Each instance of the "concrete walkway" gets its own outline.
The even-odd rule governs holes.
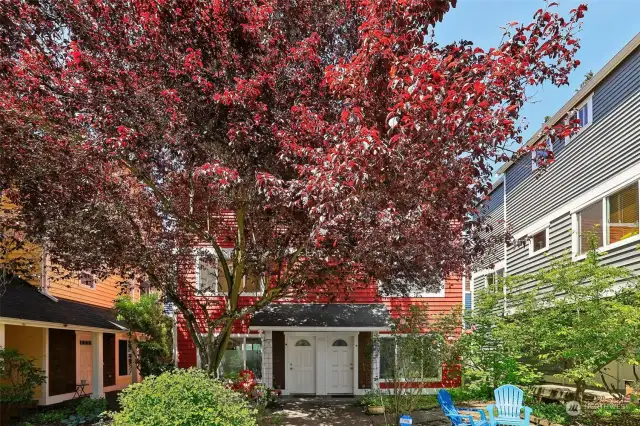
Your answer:
[[[396,424],[391,416],[387,414],[386,423],[384,415],[370,416],[365,413],[363,407],[355,406],[357,398],[308,397],[310,398],[282,398],[282,407],[273,412],[273,424],[278,424],[284,426],[331,426],[336,425],[379,426],[387,424],[391,425]],[[450,424],[438,409],[426,411],[420,411],[412,413],[413,425],[430,426],[449,426]]]

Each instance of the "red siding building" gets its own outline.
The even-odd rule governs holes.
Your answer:
[[[375,387],[388,388],[392,385],[385,381],[389,364],[383,352],[374,348],[385,343],[385,336],[390,334],[390,319],[408,315],[411,305],[426,304],[430,317],[463,308],[463,280],[459,277],[451,277],[445,281],[439,292],[392,297],[382,295],[376,282],[364,283],[344,294],[330,298],[316,289],[303,300],[281,300],[261,310],[254,315],[235,324],[231,340],[221,365],[222,373],[231,375],[243,369],[253,370],[258,378],[268,387],[282,390],[284,394],[312,394],[316,395],[347,394],[359,395]],[[224,296],[215,276],[196,257],[183,265],[181,277],[184,287],[193,287],[206,294],[208,310],[212,316],[224,309]],[[178,313],[176,333],[177,364],[181,369],[199,365],[199,357],[182,318]],[[428,379],[412,382],[408,385],[426,388],[456,387],[460,385],[459,376],[450,374],[447,368],[438,366]],[[240,302],[248,304],[256,300],[258,288],[253,289],[256,283],[247,283]]]

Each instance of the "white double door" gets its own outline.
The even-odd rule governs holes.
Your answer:
[[[288,336],[287,341],[289,372],[286,385],[289,394],[314,394],[318,392],[316,385],[316,377],[319,376],[319,382],[325,385],[320,385],[319,394],[352,394],[354,390],[354,343],[356,339],[352,336],[343,336],[327,333],[325,334]]]

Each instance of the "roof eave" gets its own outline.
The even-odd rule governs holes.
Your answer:
[[[530,146],[537,142],[544,130],[545,126],[555,126],[570,110],[574,108],[581,102],[607,77],[628,57],[640,46],[640,32],[639,32],[610,60],[605,65],[600,71],[569,99],[560,110],[555,113],[527,142],[524,146]],[[509,167],[514,164],[514,161],[509,161],[503,165],[497,172],[497,174],[504,174]]]

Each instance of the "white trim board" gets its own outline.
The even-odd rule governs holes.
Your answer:
[[[554,211],[529,225],[514,235],[514,239],[519,239],[532,233],[559,218],[567,214],[572,214],[608,195],[631,184],[635,181],[640,180],[640,162],[619,174],[575,198]]]
[[[127,329],[114,323],[113,324],[119,326],[120,330],[91,327],[77,325],[48,322],[12,318],[4,317],[0,317],[0,323],[23,326],[27,326],[39,328],[47,328],[64,329],[78,331],[85,331],[109,333],[117,334],[127,332]]]

